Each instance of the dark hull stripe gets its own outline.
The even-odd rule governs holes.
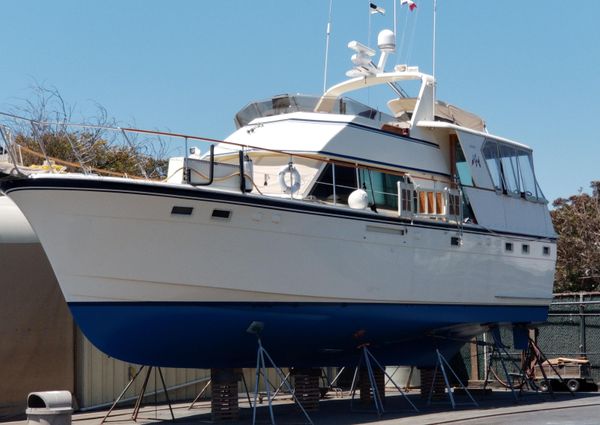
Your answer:
[[[48,178],[17,178],[0,181],[0,189],[7,194],[14,191],[23,190],[69,190],[111,192],[149,196],[155,196],[216,202],[265,208],[276,210],[315,215],[327,216],[373,223],[384,223],[392,225],[408,226],[420,228],[452,230],[458,230],[458,225],[440,222],[428,222],[403,218],[384,217],[371,213],[327,206],[317,205],[304,201],[272,198],[218,191],[205,190],[200,188],[177,188],[160,184],[142,184],[134,182],[80,179]],[[474,234],[512,236],[553,242],[557,239],[535,235],[501,231],[493,231],[469,225],[463,225],[463,232]]]

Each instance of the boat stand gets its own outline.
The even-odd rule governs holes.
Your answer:
[[[149,365],[142,387],[141,391],[135,403],[133,412],[131,417],[133,421],[136,421],[145,395],[150,375],[154,367]],[[121,400],[127,391],[146,366],[142,365],[138,371],[130,380],[113,404],[100,423],[101,424],[105,423],[116,406]],[[174,415],[163,375],[160,367],[155,367],[156,371],[158,372],[171,415],[173,421],[175,419]]]
[[[266,363],[265,358],[276,372],[277,376],[282,380],[282,383],[292,396],[294,400],[299,407],[310,425],[314,425],[310,417],[296,396],[288,381],[289,373],[287,378],[275,363],[262,344],[260,337],[260,333],[265,325],[261,322],[252,322],[246,332],[256,335],[258,348],[257,352],[256,375],[253,409],[252,424],[256,425],[256,415],[258,406],[259,388],[260,377],[262,376],[265,382],[265,386],[267,395],[270,418],[272,425],[276,424],[272,405],[273,397],[271,394],[271,384],[267,378]]]
[[[379,391],[376,381],[374,371],[374,365],[390,380],[387,382],[392,382],[395,387],[414,410],[415,412],[419,412],[418,409],[385,370],[385,367],[381,365],[368,349],[368,344],[363,344],[358,347],[362,352],[355,370],[350,391],[351,393],[351,410],[355,411],[353,407],[354,400],[358,383],[358,376],[360,367],[362,366],[366,368],[369,381],[377,414],[380,418],[385,412],[382,396]]]
[[[492,368],[495,358],[499,361],[506,378],[506,384],[503,384],[497,376],[496,377],[501,384],[507,388],[510,389],[515,402],[518,402],[518,396],[515,391],[516,387],[513,377],[509,372],[506,363],[505,358],[507,358],[513,366],[520,371],[521,383],[518,387],[520,394],[525,384],[527,384],[531,389],[536,388],[535,383],[530,379],[529,375],[526,371],[525,365],[518,366],[512,358],[502,341],[500,335],[498,328],[493,328],[491,332],[493,344],[491,344],[492,350],[489,356],[488,366],[484,378],[484,383],[483,390],[485,390],[489,381],[490,373],[492,373]]]
[[[199,400],[206,391],[211,384],[212,380],[209,379],[208,381],[202,389],[197,396],[192,402],[188,408],[188,410],[191,410],[196,402],[200,401]]]
[[[432,402],[432,398],[437,375],[438,371],[441,371],[452,407],[454,410],[459,405],[469,405],[472,403],[458,403],[455,401],[453,392],[450,383],[447,371],[450,371],[459,384],[461,389],[463,389],[468,396],[475,407],[479,407],[477,402],[452,368],[448,362],[438,349],[436,349],[437,362],[435,367],[427,404],[430,405]]]
[[[328,391],[332,391],[335,393],[335,397],[338,398],[338,397],[343,398],[343,390],[335,385],[337,381],[345,369],[345,367],[341,367],[335,377],[331,381],[325,369],[326,368],[321,368],[322,373],[321,378],[325,380],[327,384]]]

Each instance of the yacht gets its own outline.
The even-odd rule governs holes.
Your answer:
[[[546,201],[535,176],[531,147],[487,132],[483,118],[435,98],[435,79],[412,65],[396,65],[386,71],[386,62],[394,47],[394,34],[387,29],[378,34],[379,53],[357,42],[350,42],[355,66],[345,80],[318,96],[281,95],[247,104],[235,115],[236,130],[223,141],[215,141],[204,154],[187,146],[188,141],[207,139],[181,135],[186,145],[185,156],[170,159],[167,179],[160,181],[84,173],[50,172],[4,177],[0,189],[15,202],[30,222],[47,254],[73,316],[87,338],[108,355],[129,362],[158,366],[203,368],[255,366],[257,336],[247,329],[256,330],[275,361],[282,366],[354,366],[364,343],[382,364],[434,366],[437,350],[450,357],[469,339],[497,325],[526,327],[546,320],[552,292],[557,243]],[[376,86],[390,87],[389,111],[383,112],[347,98],[351,92]],[[418,84],[417,96],[408,97],[402,85]]]

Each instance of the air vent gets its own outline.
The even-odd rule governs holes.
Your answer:
[[[211,217],[217,219],[223,219],[225,220],[230,219],[231,215],[231,211],[229,210],[214,209]]]
[[[171,213],[173,215],[191,215],[193,211],[193,207],[175,206],[173,206]]]

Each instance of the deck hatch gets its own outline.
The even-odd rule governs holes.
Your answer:
[[[174,215],[191,215],[193,211],[193,207],[177,206],[173,206],[172,209],[171,214]]]

